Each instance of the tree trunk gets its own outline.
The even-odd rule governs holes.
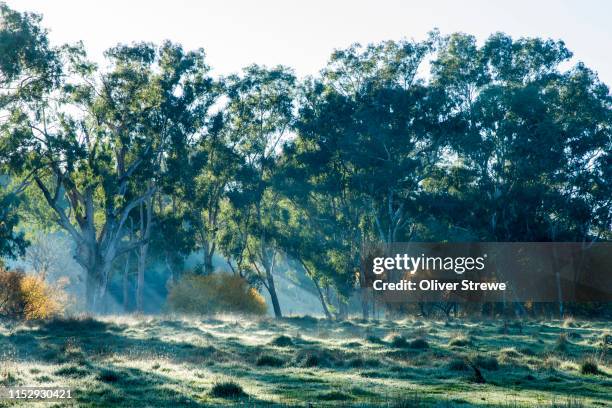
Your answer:
[[[314,284],[317,290],[322,307],[325,315],[328,320],[332,320],[332,316],[329,310],[321,289],[319,283],[315,280],[317,279],[313,279]]]
[[[130,256],[129,251],[126,255],[125,267],[124,268],[123,279],[122,283],[123,289],[123,308],[124,312],[128,312],[129,300],[129,266]]]
[[[86,304],[86,310],[89,312],[95,312],[96,303],[97,291],[98,287],[97,283],[95,265],[93,268],[89,268],[85,271],[86,275],[86,288],[85,292]]]
[[[560,319],[564,319],[564,306],[562,289],[562,285],[560,271],[560,266],[558,260],[556,249],[553,244],[552,251],[552,266],[554,270],[555,274],[557,294],[558,301],[559,315]]]
[[[214,272],[213,267],[213,262],[214,248],[211,244],[207,242],[203,247],[204,257],[204,273],[205,275],[209,275],[213,273]]]
[[[282,313],[280,305],[275,287],[273,276],[271,271],[266,270],[267,280],[267,288],[271,298],[272,303],[275,316],[278,319],[283,318]]]
[[[141,202],[140,211],[140,222],[141,238],[143,242],[140,246],[138,260],[137,280],[136,303],[136,308],[138,312],[143,312],[143,298],[145,279],[144,279],[146,263],[146,260],[148,252],[149,241],[151,233],[152,213],[152,197],[149,197],[145,205]],[[146,225],[144,219],[145,216],[143,207],[146,206]]]

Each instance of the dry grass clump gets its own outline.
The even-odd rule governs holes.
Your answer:
[[[564,319],[562,326],[565,328],[572,328],[579,327],[578,323],[576,321],[573,317],[568,317]]]
[[[471,338],[465,335],[457,335],[449,340],[448,345],[451,347],[464,347],[469,346],[473,344]]]

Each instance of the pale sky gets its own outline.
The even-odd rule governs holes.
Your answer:
[[[436,26],[444,34],[460,31],[473,34],[480,40],[497,31],[503,31],[515,37],[534,36],[564,40],[574,56],[596,71],[604,82],[612,86],[612,1],[600,0],[565,1],[539,0],[473,1],[325,0],[217,0],[213,1],[179,0],[170,1],[152,0],[52,0],[7,0],[8,6],[21,11],[33,11],[43,14],[43,25],[50,29],[51,42],[58,44],[83,40],[91,58],[100,61],[104,50],[121,42],[145,41],[160,42],[166,39],[182,43],[188,49],[203,47],[215,74],[228,74],[254,62],[270,66],[281,64],[293,67],[299,76],[316,74],[325,64],[333,49],[346,47],[354,42],[366,43],[392,39],[422,39]]]

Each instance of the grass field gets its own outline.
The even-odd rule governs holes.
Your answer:
[[[611,326],[609,322],[553,321],[510,322],[492,321],[464,321],[442,322],[411,320],[365,322],[357,320],[330,322],[309,317],[274,320],[225,316],[205,319],[169,317],[134,317],[76,318],[24,325],[0,323],[0,385],[70,386],[73,390],[73,406],[229,406],[242,404],[246,406],[373,406],[406,407],[418,406],[465,407],[471,406],[556,407],[610,406],[612,402]]]

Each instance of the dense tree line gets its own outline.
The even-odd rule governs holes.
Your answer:
[[[27,245],[18,230],[19,202],[27,201],[43,221],[68,233],[75,245],[75,258],[85,271],[88,309],[102,310],[110,281],[123,281],[127,299],[127,278],[136,273],[136,308],[142,309],[147,266],[161,261],[171,282],[179,277],[188,254],[202,253],[201,274],[213,273],[213,256],[225,258],[228,270],[269,293],[276,316],[283,316],[274,277],[281,262],[302,270],[312,282],[327,316],[346,314],[346,302],[362,275],[359,259],[360,246],[366,241],[590,241],[611,240],[612,210],[612,98],[608,88],[581,62],[565,70],[559,68],[573,56],[562,42],[537,38],[513,39],[503,33],[493,34],[480,46],[473,36],[458,33],[445,37],[434,31],[426,41],[389,41],[335,51],[318,76],[299,80],[288,67],[249,66],[240,73],[214,79],[202,50],[187,51],[178,43],[119,45],[106,51],[104,68],[88,60],[82,44],[55,47],[49,43],[37,15],[15,12],[2,4],[0,34],[0,163],[4,177],[0,194],[0,255],[18,256]],[[363,314],[368,317],[368,299],[363,299]]]

